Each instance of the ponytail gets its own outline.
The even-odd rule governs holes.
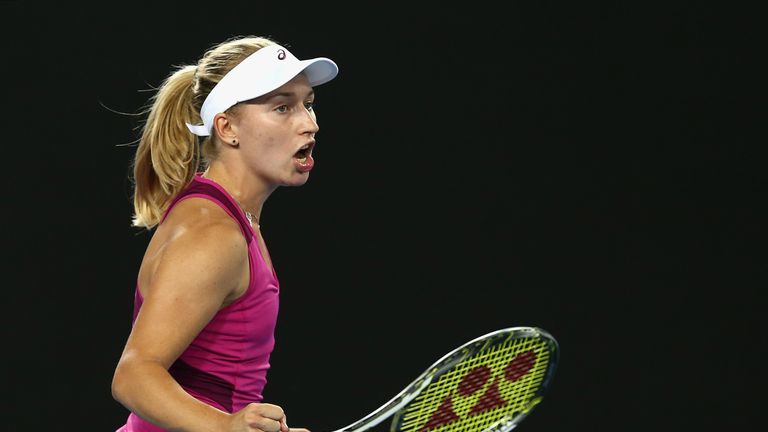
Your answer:
[[[197,123],[199,119],[198,111],[193,105],[193,94],[192,89],[196,66],[183,66],[170,75],[162,84],[157,93],[153,96],[135,157],[133,169],[134,193],[134,207],[133,226],[151,229],[159,223],[172,198],[186,186],[200,167],[201,159],[197,139],[188,129],[185,123]]]

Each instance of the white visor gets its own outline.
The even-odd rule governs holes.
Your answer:
[[[199,125],[186,124],[190,131],[199,136],[210,136],[215,115],[223,112],[237,103],[249,100],[266,94],[282,86],[303,71],[313,87],[327,82],[333,79],[338,73],[338,68],[335,62],[325,57],[321,57],[305,60],[299,60],[284,47],[274,44],[262,48],[249,56],[227,73],[214,87],[203,103],[200,114],[203,124]]]

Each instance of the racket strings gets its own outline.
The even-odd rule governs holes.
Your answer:
[[[487,341],[475,354],[453,366],[428,387],[404,409],[399,430],[405,432],[416,432],[460,430],[466,432],[482,431],[501,421],[509,421],[511,416],[528,411],[537,401],[536,395],[548,370],[549,348],[547,341],[537,337],[507,338],[501,341]]]

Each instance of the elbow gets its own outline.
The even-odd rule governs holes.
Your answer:
[[[113,398],[129,410],[133,410],[136,404],[142,401],[146,387],[150,382],[156,385],[162,378],[162,372],[168,373],[160,363],[140,357],[134,354],[124,354],[117,364],[112,378],[111,387],[111,393]]]
[[[128,391],[128,385],[130,381],[129,374],[129,365],[125,364],[124,360],[121,359],[114,372],[111,384],[111,394],[114,399],[124,405],[126,405],[126,394]]]
[[[123,383],[123,375],[120,370],[120,366],[118,366],[115,371],[112,379],[111,386],[111,393],[113,398],[117,401],[122,403]]]

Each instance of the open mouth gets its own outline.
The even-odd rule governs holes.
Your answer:
[[[313,146],[313,144],[306,144],[301,148],[294,154],[294,158],[295,158],[302,162],[306,160],[311,154]]]

